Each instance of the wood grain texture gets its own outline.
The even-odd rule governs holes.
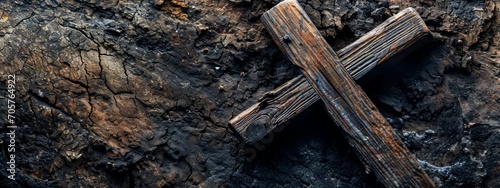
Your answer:
[[[399,53],[410,48],[414,44],[425,39],[430,36],[429,30],[416,11],[412,8],[408,8],[393,16],[377,27],[338,52],[338,57],[348,72],[354,79],[358,79],[379,64]],[[231,119],[229,123],[232,127],[242,138],[244,142],[250,143],[260,140],[266,135],[272,132],[279,125],[289,120],[320,99],[313,90],[302,74],[272,91],[268,92],[261,97],[258,102]]]
[[[368,165],[379,181],[387,187],[434,187],[433,183],[410,152],[405,146],[382,115],[361,89],[354,81],[340,62],[337,56],[317,29],[296,0],[286,0],[264,14],[261,19],[267,29],[280,49],[291,62],[300,67],[308,82],[323,102],[331,118],[341,127],[348,142],[356,151],[361,160]],[[383,58],[383,54],[365,54],[374,58]],[[363,68],[359,68],[357,72],[363,72]]]

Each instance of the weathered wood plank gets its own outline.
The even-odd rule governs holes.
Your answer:
[[[409,51],[411,46],[422,41],[426,41],[426,38],[430,36],[428,28],[415,10],[411,8],[408,8],[390,18],[380,25],[343,49],[338,52],[338,56],[343,65],[354,79],[358,79],[376,66],[404,50]],[[289,120],[320,99],[319,98],[304,77],[300,75],[272,91],[266,93],[258,102],[231,119],[229,123],[240,136],[248,143],[260,140],[267,134],[271,133],[277,126]]]
[[[228,122],[232,127],[241,137],[244,142],[251,143],[261,140],[266,135],[275,130],[277,126],[282,124],[295,116],[320,99],[313,89],[303,76],[301,75],[289,81],[272,91],[265,93],[263,97],[258,102],[239,114]]]
[[[388,187],[434,187],[433,183],[410,152],[396,135],[389,124],[362,90],[354,81],[339,61],[338,57],[325,40],[296,0],[285,0],[264,14],[261,19],[267,29],[278,46],[289,60],[300,68],[306,79],[323,102],[331,117],[342,129],[349,144],[355,149],[357,154],[364,163],[368,165],[381,183]],[[368,56],[372,55],[376,58],[382,54],[365,54]],[[357,72],[362,72],[364,68],[360,68]],[[395,26],[402,29],[402,26]]]

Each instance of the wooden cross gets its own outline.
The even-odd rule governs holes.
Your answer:
[[[383,63],[388,59],[403,51],[408,52],[412,49],[416,49],[419,44],[423,44],[429,36],[429,31],[424,22],[413,8],[407,8],[389,19],[356,41],[336,53],[340,61],[351,75],[354,79],[358,79],[378,65]],[[277,126],[289,120],[320,99],[303,75],[300,75],[275,89],[264,94],[259,100],[259,102],[251,106],[230,120],[229,123],[232,127],[245,142],[250,143],[260,140],[266,135],[274,131]]]
[[[356,151],[362,162],[368,165],[381,183],[388,187],[434,187],[433,183],[410,152],[396,135],[385,119],[353,79],[349,73],[358,78],[379,63],[414,43],[416,38],[424,33],[429,33],[428,29],[413,9],[406,9],[401,13],[391,18],[356,42],[343,49],[340,58],[330,47],[296,0],[285,0],[266,12],[261,19],[267,29],[280,49],[291,62],[299,67],[305,78],[298,78],[281,88],[283,93],[276,93],[285,96],[302,96],[303,91],[307,91],[308,96],[315,96],[323,101],[330,116],[343,130],[348,142]],[[284,105],[288,107],[297,107],[287,116],[292,116],[304,109],[306,105],[314,102],[316,97],[309,97],[300,101],[309,101],[298,103],[281,97],[277,101],[293,103],[295,105]],[[246,127],[247,130],[253,126],[269,123],[269,117],[265,117]],[[229,122],[239,134],[243,131],[240,127],[234,126],[242,116],[238,116]]]

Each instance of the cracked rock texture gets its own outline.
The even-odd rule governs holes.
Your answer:
[[[229,119],[257,101],[260,96],[299,74],[298,70],[283,57],[259,21],[260,15],[280,1],[274,0],[101,0],[18,0],[0,2],[0,98],[2,133],[0,137],[0,185],[8,187],[335,187],[380,187],[374,177],[359,161],[342,136],[341,130],[330,120],[319,102],[287,124],[283,130],[254,145],[242,145],[226,125]],[[474,1],[464,0],[382,0],[376,1],[354,0],[301,0],[302,5],[318,28],[335,50],[342,48],[402,9],[412,6],[417,10],[433,33],[433,41],[393,64],[376,70],[359,82],[439,187],[500,187],[500,22],[500,2],[493,0]],[[16,181],[7,178],[8,138],[6,134],[7,78],[9,74],[16,74]],[[257,151],[248,156],[246,151]]]

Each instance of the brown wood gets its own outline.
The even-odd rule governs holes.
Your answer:
[[[239,114],[239,115],[231,119],[229,123],[232,127],[241,137],[244,142],[251,143],[261,140],[266,135],[273,131],[280,125],[292,118],[314,103],[319,100],[319,98],[313,89],[303,76],[301,75],[287,82],[276,89],[266,93],[264,95],[258,102]]]
[[[358,79],[376,66],[404,50],[409,51],[415,48],[409,48],[420,41],[424,41],[429,36],[429,30],[416,11],[412,8],[408,8],[393,16],[377,27],[338,52],[338,56],[341,62],[354,79]],[[266,135],[272,132],[279,125],[289,120],[320,99],[306,80],[303,75],[300,75],[272,91],[266,93],[258,102],[231,119],[229,123],[245,142],[250,143],[260,140]]]
[[[323,102],[331,117],[344,131],[348,143],[354,148],[362,161],[369,166],[380,182],[389,187],[434,187],[433,183],[410,152],[396,135],[389,124],[362,90],[354,81],[339,61],[338,57],[321,35],[300,5],[294,0],[286,0],[265,13],[261,19],[264,25],[287,58],[301,69],[306,78]],[[365,54],[376,57],[380,54]]]

